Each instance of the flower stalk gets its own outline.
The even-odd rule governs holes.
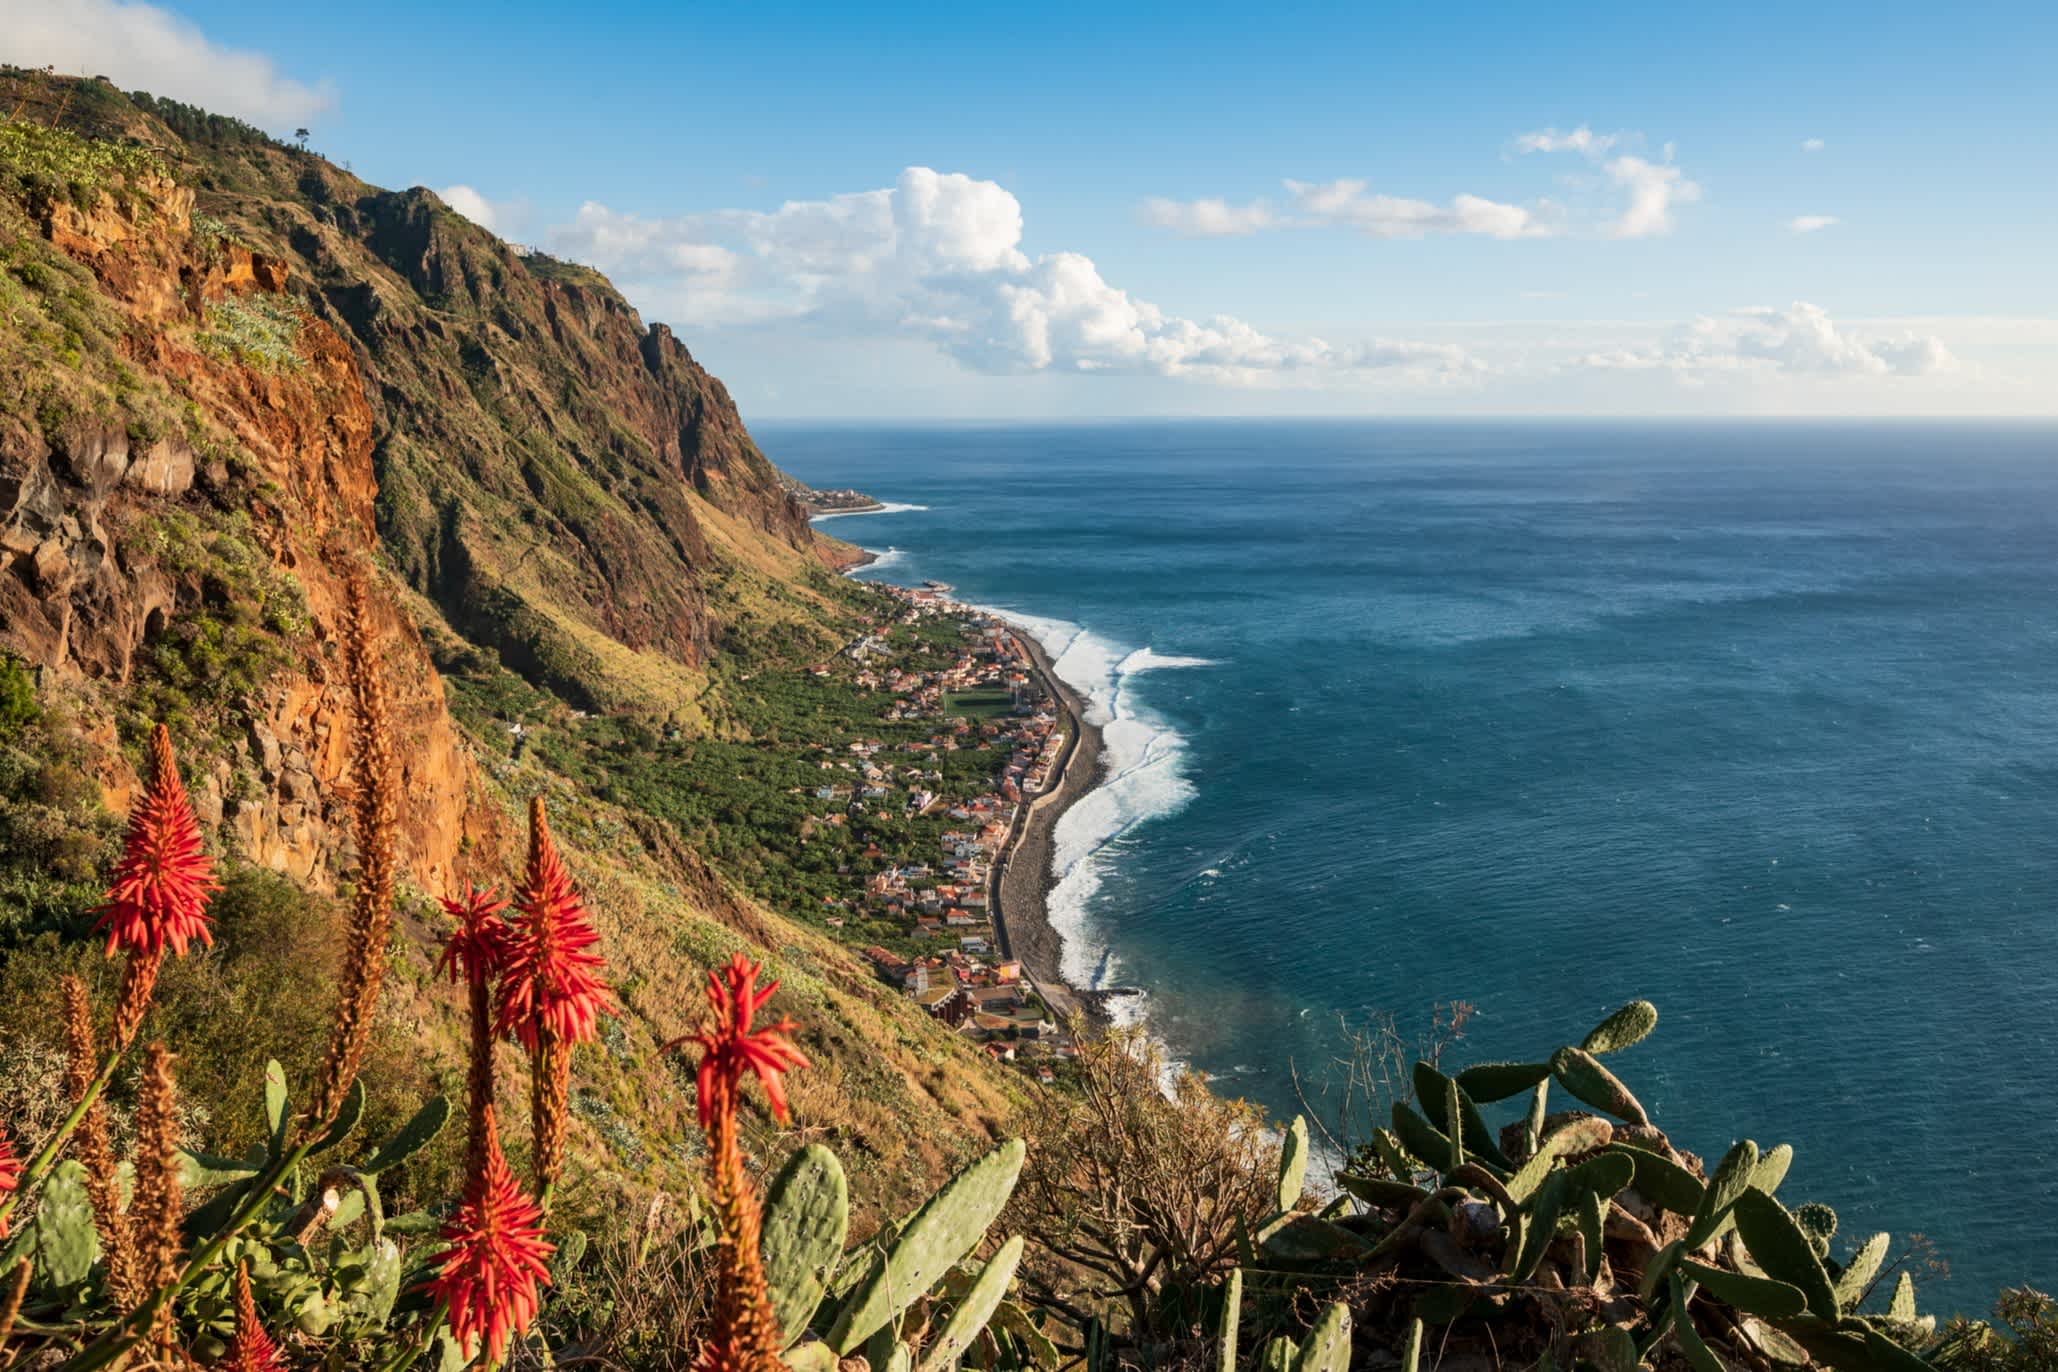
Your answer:
[[[553,842],[543,799],[539,795],[530,800],[530,840],[527,865],[501,966],[496,1030],[517,1040],[531,1056],[531,1114],[534,1185],[546,1208],[561,1169],[566,1126],[572,1046],[598,1038],[598,1015],[615,1010],[612,993],[598,975],[604,960],[591,950],[600,939]]]
[[[778,1372],[783,1339],[771,1301],[760,1254],[761,1210],[745,1169],[738,1128],[738,1109],[743,1078],[754,1073],[764,1088],[774,1116],[783,1123],[790,1117],[782,1080],[785,1071],[810,1064],[788,1036],[796,1026],[789,1018],[759,1027],[753,1021],[780,984],[775,980],[757,987],[760,966],[737,953],[722,971],[709,973],[707,995],[713,1015],[711,1024],[666,1046],[667,1050],[690,1040],[702,1049],[696,1077],[698,1119],[709,1140],[709,1190],[718,1225],[717,1285],[709,1334],[696,1359],[696,1372]]]
[[[386,968],[396,864],[394,837],[398,800],[386,688],[379,662],[366,578],[362,569],[352,569],[346,580],[346,609],[343,643],[358,742],[352,754],[354,831],[359,855],[359,870],[352,897],[348,940],[334,1026],[303,1127],[310,1134],[318,1133],[333,1120],[361,1066]]]

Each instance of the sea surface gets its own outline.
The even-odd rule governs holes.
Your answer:
[[[1145,1021],[1182,1060],[1281,1114],[1333,1072],[1350,1027],[1389,1013],[1414,1028],[1442,1001],[1474,1005],[1461,1061],[1544,1056],[1630,997],[1659,1004],[1657,1034],[1612,1062],[1678,1144],[1714,1156],[1741,1135],[1798,1149],[1784,1197],[1836,1206],[1842,1250],[1876,1229],[1927,1234],[1952,1270],[1924,1284],[1926,1308],[1980,1312],[2004,1283],[2058,1288],[2058,493],[2058,428],[2049,425],[1220,422],[970,427],[759,427],[768,454],[812,484],[862,487],[898,507],[826,526],[884,555],[863,574],[909,584],[934,577],[1032,627],[1105,719],[1113,780],[1061,821],[1055,913],[1074,980],[1146,987]]]

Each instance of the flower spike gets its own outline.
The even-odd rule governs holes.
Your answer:
[[[224,1365],[231,1372],[286,1372],[286,1365],[277,1346],[264,1328],[258,1314],[246,1263],[239,1263],[237,1273],[235,1336]]]
[[[456,927],[446,935],[436,971],[448,973],[454,983],[474,978],[489,978],[499,971],[507,955],[512,934],[511,927],[501,914],[509,904],[492,888],[480,890],[468,881],[461,896],[439,898],[443,909],[456,920]]]
[[[543,1236],[540,1208],[521,1190],[501,1150],[489,1107],[484,1113],[484,1147],[475,1155],[459,1208],[440,1232],[447,1246],[433,1261],[438,1273],[427,1289],[448,1307],[452,1333],[467,1347],[482,1338],[487,1362],[498,1363],[511,1337],[526,1331],[540,1309],[539,1285],[549,1283],[547,1261],[555,1249]]]
[[[202,847],[197,820],[177,768],[167,728],[158,724],[151,740],[152,774],[144,795],[131,812],[122,855],[115,868],[114,879],[93,931],[107,933],[106,953],[111,958],[118,949],[149,956],[160,956],[167,949],[183,957],[194,938],[206,945],[213,943],[206,909],[211,895],[222,887],[214,880],[212,862]]]
[[[798,1026],[786,1017],[775,1023],[753,1027],[754,1018],[781,984],[774,979],[760,988],[755,983],[761,967],[738,952],[724,969],[709,972],[707,994],[714,1016],[712,1024],[675,1042],[694,1041],[703,1051],[697,1074],[699,1119],[704,1129],[712,1124],[718,1095],[733,1095],[746,1072],[754,1072],[765,1089],[774,1116],[782,1123],[788,1120],[789,1112],[782,1079],[786,1070],[811,1064],[787,1036]]]

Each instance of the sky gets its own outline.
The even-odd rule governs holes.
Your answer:
[[[748,418],[976,419],[1299,414],[2058,415],[2058,7],[2042,0],[1960,4],[1496,5],[974,5],[387,3],[293,7],[237,1],[0,0],[0,60],[110,78],[293,133],[378,186],[424,186],[508,241],[599,267],[650,321],[664,320],[732,389]]]

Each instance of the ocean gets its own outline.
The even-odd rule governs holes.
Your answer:
[[[1074,981],[1144,986],[1146,1023],[1180,1059],[1281,1115],[1334,1070],[1351,1029],[1386,1013],[1416,1027],[1443,1001],[1476,1006],[1458,1061],[1540,1057],[1636,996],[1661,1007],[1656,1035],[1613,1062],[1675,1142],[1712,1158],[1741,1136],[1798,1150],[1784,1198],[1827,1201],[1840,1213],[1839,1253],[1877,1228],[1928,1236],[1952,1274],[1924,1280],[1925,1308],[1980,1314],[2001,1285],[2058,1286],[2058,917],[2058,428],[2047,424],[1214,422],[963,427],[758,426],[767,453],[808,482],[865,489],[898,508],[825,526],[884,555],[862,574],[910,584],[934,577],[1030,626],[1103,718],[1113,779],[1060,821],[1054,913]]]

